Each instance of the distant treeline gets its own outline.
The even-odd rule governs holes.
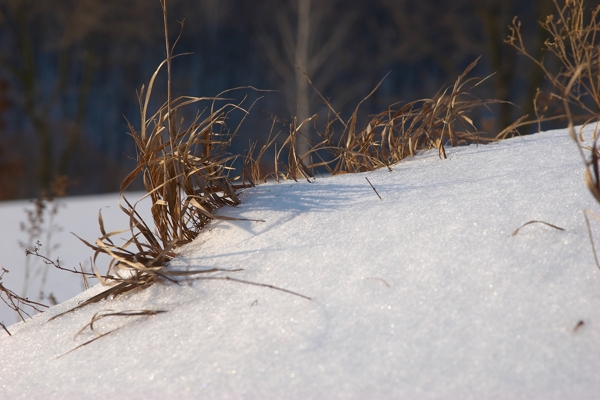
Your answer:
[[[393,103],[433,96],[443,85],[453,83],[462,70],[476,58],[482,56],[474,75],[486,76],[495,72],[479,89],[477,96],[510,101],[476,117],[491,136],[525,113],[533,116],[532,101],[538,87],[544,86],[542,73],[504,42],[509,34],[509,25],[516,15],[523,23],[523,33],[533,53],[540,52],[546,38],[537,21],[554,11],[553,0],[217,0],[168,0],[171,41],[181,34],[175,53],[193,53],[173,60],[174,94],[211,97],[231,88],[250,86],[274,92],[234,91],[224,96],[241,100],[246,96],[246,107],[258,99],[242,126],[234,150],[242,152],[252,140],[265,140],[276,117],[275,130],[285,130],[285,123],[295,116],[301,120],[328,111],[304,75],[345,116],[389,73],[379,90],[362,106],[362,116],[383,111]],[[0,0],[0,200],[35,196],[58,176],[67,175],[72,183],[69,194],[87,194],[114,191],[134,163],[135,149],[127,132],[127,120],[138,127],[140,116],[136,95],[165,56],[162,17],[159,0]],[[155,93],[158,106],[164,81],[159,79]]]

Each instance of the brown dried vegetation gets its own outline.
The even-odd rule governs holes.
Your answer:
[[[553,89],[549,98],[565,103],[565,112],[571,113],[571,117],[586,123],[597,118],[600,114],[600,81],[598,77],[600,73],[600,6],[590,9],[586,9],[586,2],[582,0],[568,0],[561,3],[557,0],[553,0],[556,10],[556,15],[548,15],[539,25],[547,32],[548,38],[544,44],[545,55],[540,58],[534,57],[531,51],[527,49],[521,32],[521,22],[515,17],[510,27],[511,34],[506,41],[519,53],[527,57],[542,70],[545,77],[550,83]],[[554,64],[558,64],[560,68],[555,72]]]
[[[106,273],[102,275],[95,269],[98,280],[112,287],[84,302],[76,308],[107,298],[152,285],[161,278],[173,280],[172,276],[214,272],[218,270],[182,272],[167,271],[165,267],[168,261],[175,257],[175,249],[192,241],[210,221],[217,218],[224,219],[213,214],[215,210],[223,206],[234,206],[240,202],[229,175],[234,157],[226,153],[233,136],[228,130],[225,123],[229,113],[234,110],[248,113],[241,106],[226,102],[221,106],[217,105],[227,100],[221,97],[205,98],[184,96],[171,98],[171,63],[174,57],[173,51],[177,42],[171,47],[168,38],[166,1],[162,0],[165,28],[166,51],[167,57],[158,67],[151,78],[147,88],[143,87],[138,96],[141,114],[141,122],[138,130],[129,122],[130,135],[134,138],[137,149],[137,167],[121,182],[121,196],[120,209],[129,216],[129,228],[121,231],[106,232],[101,213],[98,218],[102,236],[94,243],[81,240],[95,251],[94,262],[100,254],[106,254],[113,258]],[[136,208],[139,201],[133,204],[126,198],[125,191],[139,175],[142,179],[147,192],[146,197],[150,197],[153,224],[149,224],[141,218]],[[150,100],[155,81],[161,69],[166,66],[167,72],[167,101],[150,115]],[[191,124],[177,117],[178,109],[206,101],[211,102],[206,113],[199,113]],[[111,238],[129,231],[130,239],[123,244],[115,244]]]
[[[389,168],[394,164],[422,150],[438,149],[440,157],[446,158],[445,146],[493,141],[475,126],[469,114],[477,108],[501,102],[497,100],[480,100],[469,93],[487,78],[467,78],[467,74],[476,66],[478,60],[474,60],[457,79],[454,85],[442,89],[432,98],[413,101],[400,106],[392,105],[385,111],[370,117],[362,128],[358,125],[360,106],[378,89],[379,85],[364,99],[358,104],[348,120],[344,120],[327,99],[313,87],[329,110],[328,120],[321,131],[316,130],[320,140],[310,145],[307,153],[299,154],[299,140],[308,140],[302,133],[302,128],[314,122],[316,115],[300,122],[294,119],[290,125],[290,131],[282,146],[274,149],[275,155],[275,167],[273,173],[261,173],[260,159],[273,140],[262,147],[256,158],[251,157],[256,146],[252,146],[247,158],[245,175],[253,183],[266,180],[271,177],[277,179],[307,179],[315,176],[315,171],[323,169],[332,175],[371,171],[380,168]],[[282,159],[286,154],[283,150],[287,150],[287,161]]]

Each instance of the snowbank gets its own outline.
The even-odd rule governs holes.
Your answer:
[[[225,215],[266,221],[217,221],[172,264],[174,268],[210,269],[214,267],[245,270],[210,275],[270,284],[309,296],[310,300],[268,288],[221,280],[200,280],[180,286],[168,282],[119,299],[101,302],[48,322],[49,318],[70,308],[102,288],[96,287],[25,322],[8,327],[13,335],[0,336],[0,397],[5,398],[331,398],[594,399],[600,392],[600,272],[595,264],[583,216],[583,208],[598,209],[583,182],[583,165],[574,144],[563,129],[494,144],[450,149],[446,160],[439,159],[437,152],[429,152],[385,170],[295,183],[265,184],[243,193],[240,207],[220,211]],[[77,335],[98,311],[163,310],[168,312],[149,317],[107,317]],[[526,226],[514,237],[510,233],[531,219],[544,221],[566,229],[562,231],[538,223]],[[78,346],[107,331],[111,333],[73,351]],[[368,177],[381,196],[381,201],[364,178]]]

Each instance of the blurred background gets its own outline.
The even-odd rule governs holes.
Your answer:
[[[170,37],[173,42],[185,23],[175,52],[192,52],[173,61],[174,95],[211,96],[232,88],[250,86],[271,91],[238,90],[224,95],[253,109],[239,130],[232,152],[241,153],[254,141],[265,142],[274,123],[275,132],[286,131],[286,122],[296,115],[301,120],[315,113],[326,116],[326,107],[295,65],[299,67],[343,117],[350,115],[356,106],[389,72],[378,91],[361,106],[361,117],[380,112],[394,103],[432,97],[443,85],[452,84],[467,65],[482,56],[472,75],[482,77],[495,73],[473,93],[479,97],[511,101],[482,111],[474,117],[482,130],[493,136],[523,114],[533,115],[532,101],[537,89],[545,84],[540,70],[505,43],[511,22],[516,15],[523,22],[522,32],[532,55],[540,55],[546,36],[537,21],[554,11],[554,0],[168,0]],[[165,56],[161,7],[158,0],[0,0],[0,200],[34,197],[59,175],[69,176],[68,195],[94,194],[118,191],[121,180],[134,166],[135,150],[126,121],[139,128],[139,106],[136,94]],[[162,74],[154,91],[156,106],[164,100],[165,80]],[[537,124],[520,130],[521,135],[535,132]],[[235,128],[241,116],[232,115],[230,127]],[[554,121],[555,126],[565,126],[565,121]]]

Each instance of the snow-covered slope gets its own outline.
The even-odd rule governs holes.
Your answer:
[[[13,336],[0,336],[0,398],[326,398],[597,399],[600,392],[600,271],[595,265],[582,209],[597,209],[583,182],[583,164],[566,131],[553,131],[490,145],[451,148],[445,161],[432,151],[378,172],[318,179],[314,182],[266,184],[244,192],[242,206],[220,211],[229,216],[265,220],[217,222],[184,250],[173,267],[203,269],[216,267],[244,271],[213,274],[278,286],[311,297],[311,301],[282,291],[230,281],[200,280],[180,285],[165,283],[116,300],[105,301],[49,321],[50,317],[68,309],[103,288],[96,287],[25,322],[8,327]],[[77,335],[98,311],[163,310],[167,312],[149,317],[113,317],[100,320],[93,326],[98,334],[115,331],[69,353],[96,335],[88,329]],[[560,231],[539,223],[526,226],[515,236],[510,233],[531,219],[544,221],[566,229]],[[367,176],[383,199],[379,199],[364,177]]]

